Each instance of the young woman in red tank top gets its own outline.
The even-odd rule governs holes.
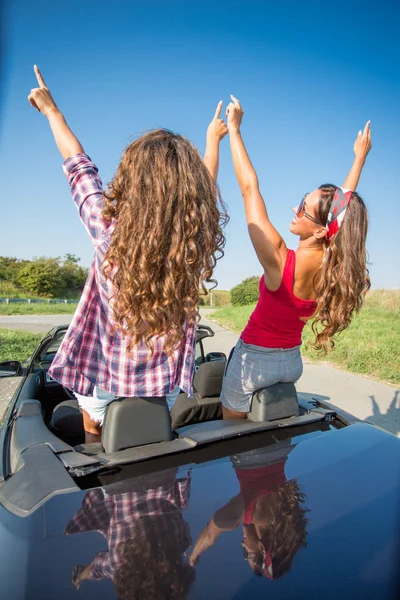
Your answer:
[[[315,346],[325,352],[334,346],[334,336],[348,327],[354,312],[360,309],[370,284],[366,262],[366,238],[368,222],[367,210],[363,201],[355,191],[368,153],[371,147],[370,122],[358,135],[354,145],[355,160],[342,187],[326,184],[305,195],[300,204],[293,209],[295,215],[289,230],[300,237],[296,252],[288,249],[282,237],[271,223],[259,188],[257,175],[251,163],[241,136],[240,127],[244,113],[238,100],[231,95],[232,102],[227,107],[227,121],[234,167],[244,200],[247,223],[250,237],[264,272],[260,280],[260,296],[256,307],[236,346],[225,375],[221,397],[224,418],[245,418],[250,409],[252,394],[258,389],[280,382],[295,382],[301,375],[303,370],[300,350],[302,331],[307,320],[313,317],[313,330],[315,334]]]

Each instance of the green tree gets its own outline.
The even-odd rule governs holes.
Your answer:
[[[39,257],[25,265],[19,272],[17,278],[17,283],[25,290],[44,297],[57,297],[62,287],[63,280],[59,257],[53,258]]]
[[[85,268],[78,264],[80,262],[80,258],[72,254],[66,254],[63,262],[60,268],[62,280],[60,294],[63,297],[75,297],[81,294],[88,275],[88,269]]]
[[[231,289],[231,301],[234,306],[239,306],[251,304],[257,302],[259,294],[259,285],[260,277],[254,276],[244,280],[238,285]]]
[[[17,283],[18,275],[19,271],[31,261],[21,260],[15,257],[8,257],[0,256],[0,281],[6,281],[14,283]]]
[[[78,257],[74,254],[67,253],[64,257],[64,264],[67,263],[77,264],[80,262],[80,258]]]

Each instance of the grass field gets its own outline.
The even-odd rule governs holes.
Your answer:
[[[58,304],[49,304],[45,303],[35,304],[22,303],[24,304],[14,303],[7,304],[5,303],[0,303],[0,315],[18,315],[41,314],[72,314],[76,311],[77,303],[71,304],[60,303]]]
[[[325,357],[312,348],[313,337],[310,325],[305,327],[303,339],[303,354],[310,359],[326,361],[353,372],[363,374],[396,384],[400,383],[400,290],[376,290],[369,293],[364,308],[354,319],[349,328],[338,337],[335,349]],[[15,359],[23,361],[29,357],[43,335],[28,332],[0,329],[0,361]],[[209,317],[218,323],[238,333],[242,331],[254,307],[253,305],[241,307],[225,307],[210,314]],[[50,305],[23,304],[8,305],[0,304],[0,314],[72,314],[77,306],[70,304]],[[8,313],[5,309],[11,309]]]
[[[313,360],[320,360],[330,362],[340,367],[353,372],[363,374],[393,383],[400,383],[400,290],[376,290],[369,293],[365,305],[361,311],[353,320],[349,328],[338,337],[334,350],[324,356],[312,348],[313,337],[311,328],[308,324],[304,330],[302,351],[303,355]],[[254,307],[253,305],[240,307],[224,307],[208,316],[219,324],[239,333],[243,330]]]
[[[33,333],[22,331],[17,331],[5,329],[0,329],[0,361],[13,360],[18,360],[22,362],[29,358],[43,336],[43,334],[37,333]]]

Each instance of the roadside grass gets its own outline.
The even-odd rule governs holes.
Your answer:
[[[9,281],[0,281],[0,298],[24,298],[39,299],[39,296],[31,293],[30,292],[26,292],[20,289],[13,283]]]
[[[20,303],[12,303],[8,304],[4,303],[0,303],[0,315],[11,315],[48,314],[72,314],[76,311],[77,303],[70,304],[60,303],[55,304],[41,303],[36,304],[34,303],[30,304],[26,303],[18,304]]]
[[[0,362],[10,360],[26,361],[29,358],[43,336],[41,333],[33,333],[24,331],[4,329],[0,329]]]
[[[302,352],[305,357],[314,360],[332,363],[351,372],[363,374],[395,384],[400,383],[400,290],[374,290],[368,294],[364,307],[354,318],[348,329],[338,336],[334,349],[325,356],[312,348],[314,336],[310,325],[306,325],[304,330]],[[219,324],[239,333],[243,330],[255,305],[238,307],[226,307],[212,313],[208,316]]]

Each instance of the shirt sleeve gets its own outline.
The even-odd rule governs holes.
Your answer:
[[[98,553],[92,562],[90,568],[90,575],[91,579],[98,580],[98,579],[107,578],[113,579],[113,570],[111,564],[109,551],[105,551]]]
[[[175,481],[176,501],[176,505],[181,508],[186,508],[189,500],[190,495],[191,481],[191,475],[188,471],[185,478],[178,479]]]
[[[104,235],[110,224],[102,218],[102,211],[104,207],[104,200],[102,182],[98,174],[98,169],[87,154],[78,154],[67,159],[63,165],[63,170],[68,180],[71,190],[73,200],[78,210],[79,215],[94,245],[97,246],[103,242]]]

